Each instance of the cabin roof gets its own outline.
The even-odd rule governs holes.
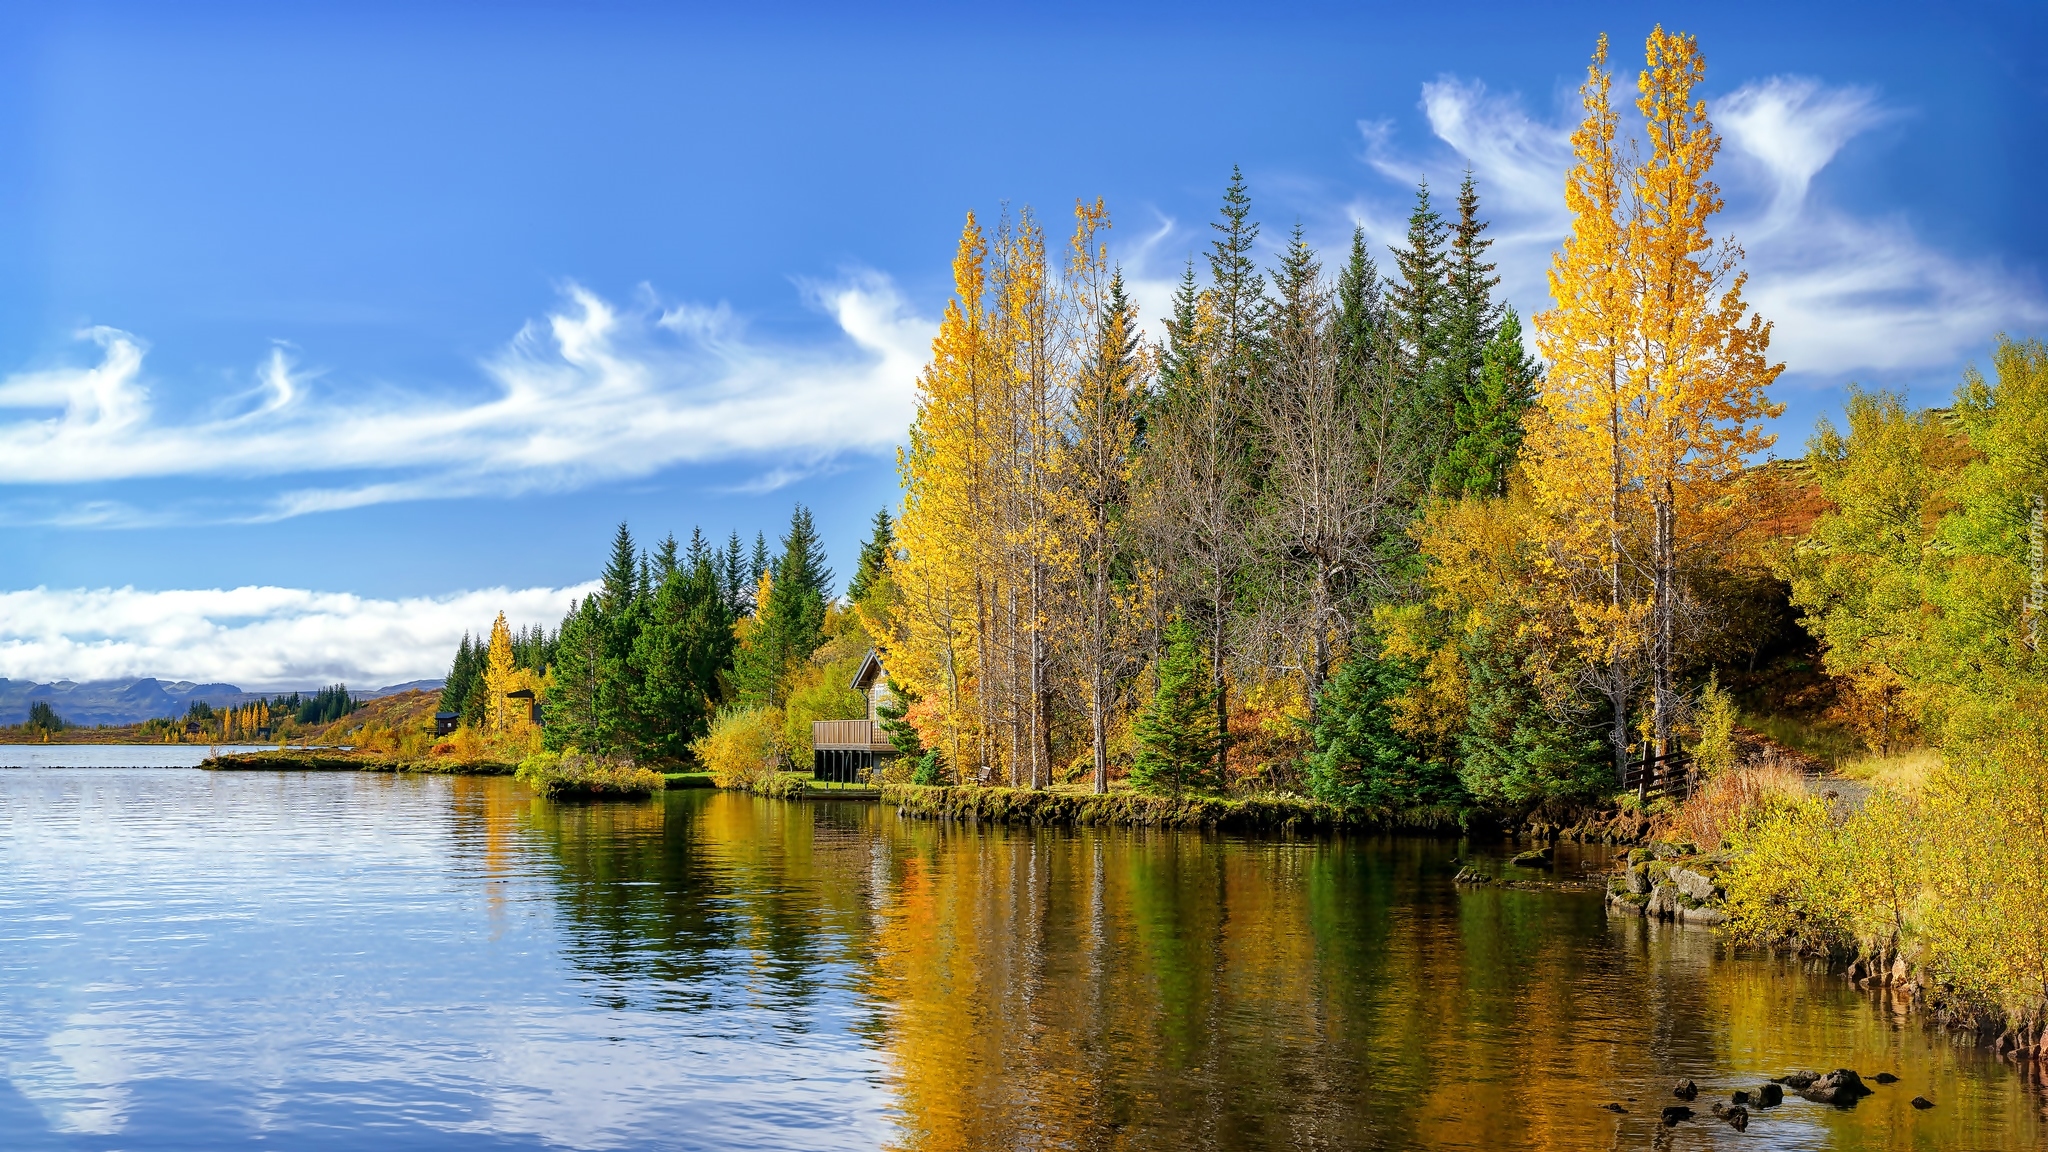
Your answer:
[[[849,686],[856,690],[866,692],[878,677],[886,677],[886,671],[879,659],[877,651],[871,647]]]

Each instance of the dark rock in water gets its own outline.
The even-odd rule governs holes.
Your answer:
[[[1838,1069],[1815,1080],[1799,1092],[1802,1097],[1813,1102],[1838,1105],[1851,1105],[1872,1091],[1853,1070]]]
[[[1739,1103],[1732,1106],[1717,1101],[1711,1107],[1713,1115],[1726,1121],[1739,1130],[1745,1130],[1749,1119],[1748,1110]],[[1745,1096],[1748,1094],[1738,1092],[1737,1096]]]
[[[1772,1078],[1775,1082],[1797,1091],[1806,1089],[1821,1078],[1818,1073],[1810,1071],[1797,1071],[1778,1078]]]
[[[1690,1101],[1696,1098],[1698,1090],[1694,1081],[1688,1079],[1678,1083],[1673,1089],[1672,1094],[1680,1099]]]
[[[1930,1109],[1934,1107],[1934,1103],[1921,1096],[1915,1096],[1910,1103],[1913,1108],[1920,1110]]]
[[[1874,1082],[1881,1085],[1888,1085],[1898,1081],[1899,1077],[1894,1074],[1887,1072],[1879,1072],[1873,1078]]]
[[[1736,1090],[1732,1093],[1731,1102],[1736,1105],[1745,1105],[1750,1102],[1751,1094],[1746,1090]]]
[[[1517,854],[1511,858],[1510,863],[1517,866],[1530,867],[1543,867],[1551,863],[1553,858],[1553,849],[1549,844]]]
[[[1683,1106],[1669,1106],[1662,1109],[1661,1122],[1666,1126],[1674,1126],[1681,1122],[1692,1118],[1694,1114],[1690,1108]]]
[[[1610,1102],[1601,1106],[1603,1109],[1618,1114],[1627,1114],[1628,1110],[1619,1104]]]
[[[1755,1103],[1760,1107],[1774,1107],[1780,1105],[1783,1099],[1783,1089],[1780,1084],[1772,1082],[1764,1084],[1754,1095]]]
[[[1462,884],[1485,885],[1495,883],[1494,878],[1483,873],[1473,868],[1465,867],[1460,869],[1454,878],[1454,883]]]

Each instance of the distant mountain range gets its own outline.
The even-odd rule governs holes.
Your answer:
[[[34,700],[46,700],[65,722],[81,726],[134,724],[151,718],[182,716],[194,701],[202,701],[214,707],[235,706],[275,696],[278,692],[246,692],[233,684],[166,681],[153,678],[43,683],[0,678],[0,724],[13,725],[23,723]],[[439,690],[445,682],[434,678],[351,693],[359,699],[369,699],[415,689]]]

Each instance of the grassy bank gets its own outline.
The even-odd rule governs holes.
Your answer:
[[[1268,795],[1231,798],[1191,794],[1176,797],[1121,791],[1101,795],[1016,789],[885,784],[881,790],[882,802],[896,805],[901,814],[926,819],[1028,824],[1101,825],[1210,829],[1249,832],[1396,831],[1451,834],[1461,830],[1460,813],[1452,809],[1428,808],[1381,811],[1342,808],[1297,796]]]

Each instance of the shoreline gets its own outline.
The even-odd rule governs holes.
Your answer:
[[[1874,995],[1895,1009],[1921,1017],[1924,1024],[1951,1034],[1968,1033],[1974,1046],[2031,1069],[2031,1076],[2048,1086],[2048,1021],[2014,1021],[1999,1013],[1973,1014],[1937,1002],[1938,992],[1918,963],[1903,955],[1842,955],[1791,947],[1782,950],[1822,969],[1827,975],[1844,977],[1857,989]],[[1632,849],[1621,874],[1611,877],[1603,903],[1610,914],[1716,930],[1729,919],[1718,874],[1731,862],[1723,855],[1681,851],[1675,844]]]

